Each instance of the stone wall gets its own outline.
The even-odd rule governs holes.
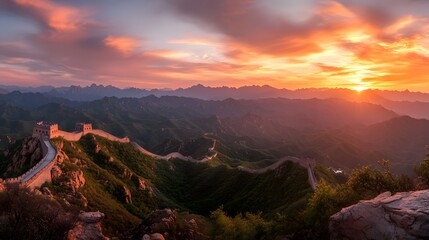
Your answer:
[[[87,133],[91,133],[99,136],[104,137],[112,141],[123,142],[121,143],[126,143],[130,142],[129,137],[119,138],[113,135],[102,130],[97,129],[93,129],[93,130],[87,132]]]
[[[20,176],[15,178],[9,178],[4,181],[5,184],[19,184],[26,187],[32,188],[41,186],[43,183],[51,181],[51,168],[54,166],[56,157],[56,149],[55,152],[48,155],[48,146],[46,146],[42,138],[38,140],[40,140],[44,156],[38,163],[26,172]],[[50,162],[30,178],[23,182],[27,177],[34,173],[37,168],[41,167],[41,165],[46,164],[46,161],[50,161]],[[52,156],[53,154],[54,156],[53,160],[46,159]]]
[[[129,137],[119,138],[113,135],[102,130],[96,129],[91,129],[93,130],[88,130],[84,132],[86,133],[80,132],[72,132],[74,133],[63,131],[59,131],[58,137],[63,137],[63,138],[68,141],[79,141],[82,136],[90,133],[96,135],[106,138],[112,141],[123,142],[121,143],[126,143],[130,142]]]
[[[58,133],[59,138],[60,137],[63,137],[65,140],[70,141],[78,141],[83,135],[83,133],[81,132],[73,132],[73,133],[60,130]]]
[[[45,155],[43,159],[37,164],[25,173],[19,177],[22,179],[20,181],[21,185],[31,188],[37,187],[42,185],[43,183],[47,182],[51,182],[51,170],[55,163],[55,160],[57,156],[57,152],[54,148],[53,151],[56,151],[55,152],[48,154],[48,146],[46,146],[44,140],[40,139],[43,150]],[[41,165],[46,164],[46,161],[51,161],[29,179],[25,179],[31,174],[33,174],[33,171],[41,166]],[[52,156],[52,160],[46,158],[51,158]]]
[[[33,177],[29,180],[27,182],[23,183],[23,185],[30,188],[30,189],[34,189],[35,187],[39,187],[46,182],[50,182],[52,181],[51,176],[51,170],[54,165],[55,165],[55,161],[53,161],[48,165],[47,165],[44,169],[40,171]]]

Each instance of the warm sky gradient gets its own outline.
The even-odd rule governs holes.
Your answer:
[[[111,84],[119,87],[168,88],[185,87],[199,83],[211,86],[269,85],[288,88],[321,87],[346,87],[354,89],[372,88],[429,91],[429,0],[192,0],[72,0],[0,0],[0,84],[19,85],[46,85],[63,86],[68,85]]]

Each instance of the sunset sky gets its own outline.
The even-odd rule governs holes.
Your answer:
[[[15,85],[49,85],[58,86],[100,84],[122,87],[157,88],[169,88],[186,87],[200,83],[209,86],[219,86],[268,85],[290,89],[313,87],[345,87],[357,90],[369,88],[429,91],[429,0],[205,0],[21,0],[0,0],[0,84]]]

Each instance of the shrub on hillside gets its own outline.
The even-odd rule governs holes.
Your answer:
[[[383,170],[376,169],[367,166],[354,170],[345,184],[340,184],[334,187],[323,181],[320,182],[315,192],[310,199],[304,214],[306,223],[314,235],[321,238],[328,238],[328,225],[329,217],[339,211],[343,208],[354,204],[361,200],[374,198],[379,194],[386,191],[396,192],[412,190],[411,180],[406,176],[402,175],[398,176],[391,174],[389,161],[385,160],[380,162]]]
[[[77,218],[75,212],[65,211],[60,204],[43,196],[37,195],[27,189],[11,188],[7,188],[5,191],[0,193],[0,235],[2,239],[20,240],[31,239],[41,239],[45,240],[54,239],[64,239],[66,233],[70,229]]]
[[[270,238],[269,234],[270,234],[273,227],[273,221],[268,221],[263,219],[260,214],[245,213],[245,215],[239,214],[234,217],[230,217],[224,212],[222,207],[211,213],[210,217],[214,222],[215,227],[214,232],[214,239],[235,239],[240,240],[253,239]]]

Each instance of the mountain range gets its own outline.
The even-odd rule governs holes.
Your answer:
[[[76,86],[64,87],[53,87],[49,86],[35,87],[0,86],[2,88],[9,92],[17,91],[39,93],[49,96],[66,99],[74,101],[91,101],[100,99],[106,97],[115,97],[122,98],[127,97],[138,98],[152,95],[157,96],[177,96],[195,98],[206,100],[224,100],[229,98],[240,99],[252,99],[271,98],[308,99],[315,98],[324,99],[335,98],[344,99],[349,101],[374,103],[396,112],[402,115],[408,115],[417,118],[424,118],[429,119],[429,94],[427,93],[404,91],[396,91],[369,89],[361,92],[357,92],[349,89],[337,88],[313,88],[292,90],[275,88],[267,85],[261,86],[246,86],[237,88],[231,87],[207,87],[199,84],[188,88],[168,89],[154,89],[150,90],[134,88],[121,89],[116,87],[93,84],[85,87]]]
[[[128,136],[150,151],[163,155],[176,151],[195,157],[202,157],[211,141],[207,141],[208,137],[218,140],[219,155],[218,161],[234,167],[242,164],[261,167],[266,166],[285,156],[310,157],[327,166],[342,168],[348,170],[367,164],[376,165],[378,160],[391,159],[393,171],[401,173],[412,173],[414,165],[425,157],[425,147],[429,141],[429,121],[402,115],[376,104],[352,101],[335,98],[325,99],[291,99],[281,98],[206,100],[173,96],[129,98],[106,97],[92,101],[79,102],[40,93],[25,93],[13,92],[0,95],[0,145],[5,147],[11,138],[18,139],[31,133],[34,122],[42,120],[58,122],[61,129],[72,131],[76,122],[92,122],[94,126],[121,137]]]

